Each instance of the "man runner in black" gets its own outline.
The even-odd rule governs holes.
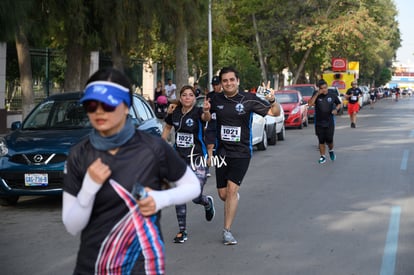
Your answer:
[[[334,115],[337,115],[340,108],[340,100],[336,95],[328,93],[328,88],[327,84],[325,80],[322,79],[318,81],[318,91],[316,91],[308,102],[309,106],[315,106],[315,132],[318,138],[319,144],[319,148],[320,154],[319,163],[322,164],[326,162],[326,154],[325,156],[326,148],[325,149],[327,143],[329,151],[330,158],[333,162],[336,158],[333,148],[334,148],[333,140],[335,127],[335,119]]]
[[[360,108],[359,102],[359,98],[362,97],[362,92],[360,88],[359,89],[358,84],[356,80],[355,80],[351,82],[352,87],[347,90],[345,97],[348,101],[348,106],[347,108],[351,123],[351,128],[356,128],[357,113],[359,112]]]
[[[223,93],[219,93],[211,99],[211,107],[210,112],[216,117],[218,144],[215,160],[221,160],[216,163],[211,163],[216,166],[216,180],[219,198],[225,202],[224,217],[223,243],[226,245],[235,245],[237,242],[230,230],[237,211],[238,203],[238,191],[245,174],[247,171],[252,154],[251,134],[252,130],[252,117],[254,113],[264,116],[268,114],[275,116],[280,115],[280,109],[279,104],[275,104],[275,99],[274,92],[270,90],[269,94],[265,95],[268,102],[261,99],[254,94],[239,91],[239,77],[237,71],[232,68],[226,67],[220,71],[219,76],[223,91]]]
[[[213,117],[212,117],[210,121],[208,121],[206,125],[204,138],[207,146],[208,156],[208,166],[211,166],[211,160],[213,156],[213,152],[216,145],[216,141],[217,141],[216,137],[217,133],[216,128],[216,120],[215,116]],[[217,94],[222,92],[222,88],[220,82],[219,76],[214,76],[212,79],[211,84],[213,87],[213,91],[212,91],[207,94],[207,98],[210,100]],[[211,175],[208,169],[207,177]]]

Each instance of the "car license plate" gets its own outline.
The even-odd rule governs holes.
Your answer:
[[[36,174],[30,173],[32,174],[25,174],[25,186],[47,186],[48,184],[48,174],[42,173]]]

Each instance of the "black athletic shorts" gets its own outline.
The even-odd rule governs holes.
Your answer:
[[[206,144],[215,144],[216,142],[216,131],[215,129],[213,130],[206,128],[204,136],[205,134],[204,140]]]
[[[317,125],[315,128],[315,131],[319,141],[319,144],[329,144],[333,143],[334,132],[334,128],[336,128],[332,125],[328,127],[322,127]]]
[[[227,181],[230,180],[240,186],[245,175],[248,169],[250,161],[250,158],[229,158],[225,157],[223,162],[219,162],[216,166],[216,183],[218,189],[227,187]],[[224,156],[215,156],[220,159]]]

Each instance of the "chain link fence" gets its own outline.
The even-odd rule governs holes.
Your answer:
[[[32,72],[34,100],[36,105],[51,94],[59,93],[63,92],[64,82],[64,75],[66,67],[66,56],[63,51],[45,48],[47,49],[30,49]],[[9,44],[7,48],[6,73],[6,85],[5,102],[6,110],[10,112],[18,112],[22,110],[22,90],[20,84],[20,76],[16,48]],[[129,59],[125,68],[125,72],[130,78],[134,87],[138,87],[142,89],[142,77],[143,61],[139,60]],[[99,67],[103,67],[112,66],[111,57],[100,54]]]
[[[66,63],[65,56],[62,51],[47,49],[30,49],[33,84],[33,89],[35,104],[46,98],[50,94],[57,93],[62,91],[64,76],[64,64]],[[22,90],[20,84],[20,77],[17,54],[15,47],[9,45],[7,48],[6,73],[6,82],[5,105],[7,111],[20,111],[22,107]]]

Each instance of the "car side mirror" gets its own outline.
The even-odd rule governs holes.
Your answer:
[[[11,126],[11,130],[14,131],[19,129],[23,126],[22,125],[21,121],[16,121],[12,123]]]

